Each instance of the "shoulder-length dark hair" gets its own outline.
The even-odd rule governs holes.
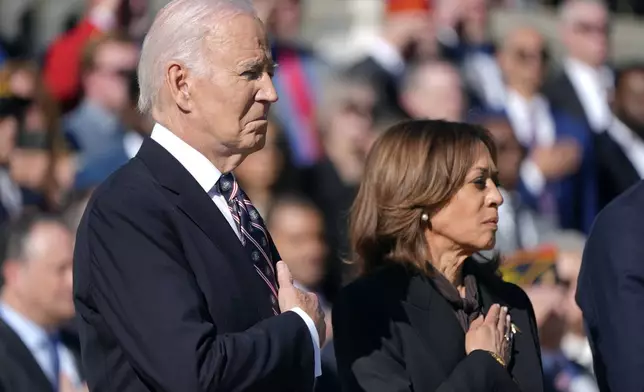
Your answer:
[[[427,272],[427,244],[424,236],[421,218],[423,211],[431,216],[451,199],[463,185],[468,172],[474,164],[482,147],[487,148],[496,164],[496,150],[493,140],[487,130],[477,125],[436,120],[415,120],[400,123],[390,128],[376,141],[367,158],[364,176],[352,208],[350,219],[350,236],[352,252],[352,261],[357,265],[359,273],[367,273],[388,262],[403,264]]]

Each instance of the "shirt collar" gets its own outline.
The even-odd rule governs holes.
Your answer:
[[[610,88],[613,84],[613,74],[607,66],[602,66],[595,68],[574,58],[569,57],[565,59],[564,66],[569,73],[576,74],[581,74],[591,78],[606,88]]]
[[[536,110],[545,108],[549,107],[547,102],[541,94],[536,94],[531,98],[526,98],[522,96],[512,89],[508,88],[506,92],[506,98],[509,105],[519,105],[524,108],[528,110]]]
[[[167,128],[157,123],[155,125],[150,137],[164,148],[176,159],[177,159],[207,193],[211,191],[221,176],[222,174],[207,158]]]
[[[28,347],[30,351],[35,352],[39,350],[47,344],[49,340],[48,334],[44,329],[22,315],[3,302],[0,302],[0,316],[13,331],[20,337],[24,344]]]
[[[615,116],[614,116],[610,127],[607,128],[609,135],[612,136],[615,141],[627,148],[632,146],[632,143],[636,143],[640,141],[639,140],[631,129]]]
[[[397,77],[404,73],[405,66],[405,62],[402,56],[395,47],[383,38],[378,36],[374,38],[370,53],[373,59],[381,66],[387,70],[391,74]]]

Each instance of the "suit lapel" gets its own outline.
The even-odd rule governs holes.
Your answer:
[[[171,196],[179,209],[200,228],[219,250],[223,252],[232,260],[240,260],[247,261],[249,257],[238,238],[226,219],[218,209],[209,196],[186,169],[169,153],[154,140],[147,137],[136,157],[142,160],[162,186],[170,191]],[[252,272],[252,263],[232,263],[238,267],[246,266],[247,271]]]
[[[585,122],[588,127],[590,127],[584,108],[570,79],[567,72],[563,71],[561,79],[561,86],[558,90],[558,94],[561,94],[561,100],[568,103],[571,114],[581,119]]]
[[[427,278],[419,274],[413,274],[409,283],[407,299],[403,304],[412,326],[431,353],[437,356],[437,365],[441,367],[446,378],[453,368],[461,361],[465,354],[465,344],[464,333],[451,306],[436,290]]]
[[[41,391],[54,391],[51,383],[34,357],[18,335],[0,318],[0,339],[5,345],[10,356],[24,369],[25,373],[29,375],[36,390]]]

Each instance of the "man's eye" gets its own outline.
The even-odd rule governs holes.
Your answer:
[[[250,80],[260,79],[262,73],[258,71],[246,71],[242,73],[242,76]]]

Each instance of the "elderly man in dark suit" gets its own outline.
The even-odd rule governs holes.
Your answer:
[[[644,235],[642,229],[641,220],[644,215],[644,182],[639,182],[614,200],[598,215],[585,247],[576,296],[577,303],[582,310],[593,352],[595,372],[601,392],[634,391],[641,391],[644,384],[644,355],[644,341],[641,337],[644,321],[641,310],[644,306]]]
[[[319,349],[325,337],[324,317],[315,294],[303,292],[294,287],[288,267],[281,260],[262,219],[231,173],[249,154],[262,148],[266,137],[268,108],[278,99],[271,78],[274,66],[264,28],[248,0],[174,0],[159,12],[144,42],[139,70],[140,92],[139,109],[151,113],[157,124],[135,158],[118,171],[96,190],[80,224],[75,253],[75,304],[79,314],[82,354],[89,386],[92,391],[310,391],[319,372]]]

